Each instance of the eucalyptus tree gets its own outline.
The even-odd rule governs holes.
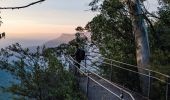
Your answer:
[[[156,52],[153,52],[155,46],[161,44],[160,46],[168,49],[168,45],[164,46],[162,46],[169,43],[162,43],[164,40],[168,41],[168,37],[163,37],[167,39],[161,39],[159,33],[158,35],[156,24],[162,22],[165,18],[164,23],[166,23],[166,31],[168,28],[169,22],[168,18],[169,14],[168,12],[169,4],[169,0],[158,0],[161,6],[158,13],[151,13],[148,11],[143,3],[143,2],[147,0],[93,0],[89,5],[91,6],[91,10],[94,11],[98,11],[99,13],[96,17],[92,18],[94,19],[88,23],[85,28],[92,32],[92,40],[96,43],[97,43],[104,56],[129,63],[137,65],[140,67],[145,68],[150,68],[150,65],[154,60],[155,59],[160,57],[152,57],[158,55]],[[144,78],[140,77],[140,81],[141,85],[140,85],[142,92],[146,95],[148,89],[147,85],[148,83],[146,78]],[[143,73],[148,74],[148,73],[142,70],[138,69],[138,71]],[[150,54],[150,48],[152,52]],[[165,24],[163,26],[165,29]],[[150,42],[149,44],[149,40],[150,38]],[[150,60],[151,58],[151,62],[150,64]],[[166,60],[167,62],[167,59],[163,59]],[[117,80],[120,80],[120,76],[119,79]],[[167,12],[165,13],[162,12]]]
[[[92,41],[96,43],[100,48],[101,53],[106,57],[108,58],[117,60],[122,61],[127,63],[136,64],[135,59],[135,44],[133,32],[132,27],[132,21],[128,12],[126,11],[128,10],[127,5],[126,5],[118,0],[104,0],[99,6],[94,3],[96,2],[92,2],[89,4],[93,7],[91,9],[94,11],[98,11],[101,13],[94,17],[92,21],[88,23],[85,29],[87,29],[91,32],[92,36]],[[113,73],[112,81],[117,82],[130,88],[136,91],[140,91],[138,83],[139,85],[138,75],[134,75],[131,73],[124,70],[120,70],[116,68],[114,68],[112,73]],[[107,65],[104,69],[106,73],[106,77],[107,75],[108,77],[110,70],[108,66]],[[133,79],[128,78],[130,75]],[[134,69],[132,70],[136,70],[138,69]]]

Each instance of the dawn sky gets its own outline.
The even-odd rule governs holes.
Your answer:
[[[5,32],[6,32],[6,39],[1,39],[0,42],[0,47],[4,47],[10,44],[18,42],[24,45],[25,46],[29,46],[37,44],[41,44],[48,40],[55,39],[62,33],[75,33],[75,29],[78,25],[85,26],[87,22],[91,20],[96,14],[96,13],[89,11],[85,11],[90,9],[89,8],[88,3],[93,0],[45,0],[47,1],[40,3],[42,4],[37,4],[30,7],[24,9],[14,10],[2,10],[0,14],[2,18],[3,23],[1,27],[0,28],[0,33]],[[0,7],[9,6],[20,6],[25,5],[32,2],[37,0],[1,0],[0,3]],[[147,0],[145,3],[147,9],[151,10],[149,11],[153,11],[156,9],[157,5],[156,0]]]
[[[75,27],[79,25],[83,26],[95,16],[95,14],[89,11],[84,11],[89,9],[88,4],[91,0],[46,0],[46,1],[40,4],[34,5],[28,8],[17,10],[5,10],[1,11],[1,15],[3,23],[0,29],[0,32],[5,32],[11,34],[9,35],[23,34],[27,35],[34,34],[36,33],[37,35],[41,33],[43,34],[46,33],[74,33],[75,31]],[[17,6],[27,4],[31,2],[37,0],[2,0],[0,5],[1,7],[6,6]],[[19,3],[16,2],[19,1]],[[28,33],[30,34],[25,34]]]

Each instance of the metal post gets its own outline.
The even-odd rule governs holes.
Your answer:
[[[87,73],[87,80],[86,91],[86,95],[88,99],[89,86],[89,73]]]
[[[151,82],[151,72],[149,70],[149,76],[148,89],[148,98],[150,98],[150,94]]]
[[[120,97],[121,99],[119,100],[125,100],[123,99],[124,97],[122,90],[120,90],[121,92]]]
[[[166,88],[166,100],[168,100],[168,95],[169,89],[168,91],[169,85],[169,78],[167,79]]]
[[[110,77],[110,81],[112,81],[112,69],[113,71],[112,60],[111,62],[111,68]]]
[[[88,56],[85,56],[85,67],[87,68],[86,58]],[[85,72],[87,72],[87,69],[86,70],[85,68]]]

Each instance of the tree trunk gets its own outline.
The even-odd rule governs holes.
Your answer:
[[[147,29],[142,15],[142,10],[140,4],[140,0],[128,0],[128,5],[130,13],[132,19],[133,31],[135,37],[136,49],[137,66],[140,67],[144,68],[148,68],[149,66],[149,60],[150,54],[149,45]],[[143,94],[146,96],[148,95],[148,88],[149,78],[142,75],[138,75],[140,76],[140,86]],[[147,74],[149,73],[145,71],[140,69],[139,67],[138,70],[141,73]]]

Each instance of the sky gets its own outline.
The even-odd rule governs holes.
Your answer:
[[[44,37],[48,36],[47,33],[50,34],[69,33],[75,33],[75,28],[80,25],[81,26],[85,26],[87,22],[91,20],[95,15],[95,14],[89,11],[84,11],[89,9],[88,3],[92,0],[47,0],[41,4],[37,4],[32,6],[28,8],[17,10],[5,10],[1,11],[1,15],[3,23],[1,27],[0,28],[0,32],[6,32],[11,37],[15,37],[16,35],[16,38],[21,37],[26,37],[32,35],[34,35],[34,37],[41,35],[40,34],[44,35]],[[2,0],[0,4],[1,7],[8,6],[18,6],[27,4],[36,0]]]
[[[0,33],[5,32],[6,32],[6,38],[4,39],[0,39],[0,48],[4,47],[17,42],[18,43],[22,44],[27,47],[28,46],[40,45],[47,41],[54,39],[55,39],[61,35],[63,33],[75,34],[75,28],[78,26],[85,26],[89,20],[90,21],[97,14],[88,10],[91,8],[87,5],[93,0],[46,0],[46,1],[32,6],[24,9],[14,10],[1,10],[0,17],[1,15],[3,23],[0,28]],[[11,6],[20,6],[25,5],[37,0],[0,0],[0,7]],[[145,4],[147,9],[151,10],[149,11],[153,11],[156,9],[157,5],[157,0],[146,0]]]

